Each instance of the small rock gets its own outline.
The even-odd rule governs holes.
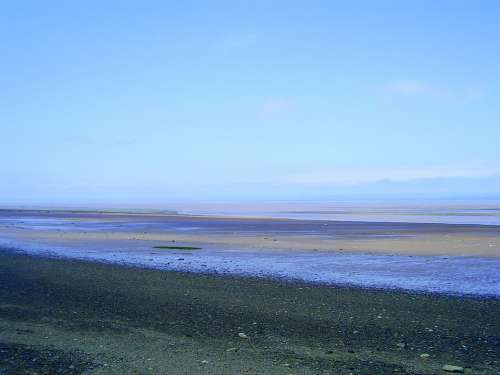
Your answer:
[[[449,372],[462,373],[464,372],[464,368],[459,366],[451,365],[447,364],[442,367],[443,370]]]
[[[245,339],[249,339],[249,337],[244,333],[240,333],[242,332],[238,333],[238,336],[241,338]]]
[[[407,344],[406,346],[406,343],[397,343],[396,346],[403,349],[406,348]]]
[[[203,364],[207,364],[210,362],[207,360],[202,360],[201,363]]]
[[[429,355],[431,354],[424,353],[420,354],[420,357],[423,358],[428,358],[431,356]]]

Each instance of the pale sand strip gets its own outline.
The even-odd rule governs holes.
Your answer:
[[[167,232],[157,233],[153,232],[147,233],[130,231],[124,232],[77,232],[69,231],[59,232],[39,230],[23,230],[0,227],[0,236],[31,239],[37,239],[56,243],[68,242],[93,241],[102,242],[103,245],[117,241],[125,241],[136,242],[149,241],[153,245],[174,241],[179,244],[192,244],[196,245],[222,248],[264,250],[317,251],[330,251],[411,255],[437,255],[500,257],[500,237],[489,234],[462,233],[430,234],[419,234],[402,237],[386,237],[343,239],[336,239],[329,236],[262,233],[255,234],[229,233],[220,234]]]

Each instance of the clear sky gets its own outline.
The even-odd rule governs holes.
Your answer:
[[[489,196],[500,192],[500,1],[123,1],[3,1],[0,10],[0,174],[0,203],[163,202],[175,200],[244,199],[322,199],[360,195]]]

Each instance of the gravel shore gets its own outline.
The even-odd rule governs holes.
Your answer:
[[[89,262],[42,258],[0,251],[0,373],[8,375],[21,374],[356,374],[444,374],[443,365],[458,366],[467,374],[498,374],[499,368],[500,300],[418,294],[304,284],[250,278],[224,277],[135,268]]]

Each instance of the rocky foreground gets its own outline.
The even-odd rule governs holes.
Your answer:
[[[497,374],[500,370],[500,300],[485,299],[379,291],[340,287],[325,287],[258,279],[209,276],[141,269],[86,262],[38,258],[6,251],[0,251],[0,375],[27,374],[374,374],[444,374],[448,373]]]

